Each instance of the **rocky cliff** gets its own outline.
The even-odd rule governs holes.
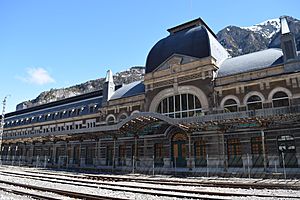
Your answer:
[[[98,79],[92,80],[66,88],[54,89],[49,90],[51,91],[46,91],[42,92],[39,96],[32,100],[26,101],[21,103],[17,105],[17,110],[19,110],[30,107],[59,100],[62,99],[90,92],[102,89],[105,78],[100,78]],[[116,85],[127,84],[135,81],[142,80],[143,80],[145,71],[145,68],[140,66],[134,66],[136,67],[131,67],[130,69],[120,72],[116,73],[113,77]]]
[[[257,51],[269,48],[280,48],[280,23],[279,19],[271,19],[255,25],[248,27],[228,26],[218,32],[217,35],[219,41],[228,51],[233,57],[254,52]],[[297,43],[298,49],[300,49],[300,20],[296,19],[292,17],[288,17],[288,22],[291,30],[295,35]]]

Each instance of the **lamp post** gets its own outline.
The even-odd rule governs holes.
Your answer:
[[[8,96],[5,96],[4,100],[3,101],[3,105],[1,118],[0,127],[0,165],[2,165],[2,147],[3,135],[4,129],[5,115],[6,101]]]

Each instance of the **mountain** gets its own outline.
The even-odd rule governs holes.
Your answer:
[[[219,41],[228,51],[233,57],[254,52],[257,51],[269,48],[280,48],[280,23],[279,19],[271,19],[255,25],[247,27],[228,26],[218,32],[217,35]],[[288,16],[287,19],[291,30],[295,35],[298,47],[300,50],[300,20]]]
[[[105,80],[105,78],[100,78],[98,79],[92,80],[76,85],[67,88],[55,89],[51,89],[50,91],[46,91],[42,92],[39,96],[32,100],[29,100],[21,103],[16,106],[16,109],[19,110],[35,106],[42,104],[48,103],[66,98],[90,92],[97,90],[101,90],[103,88],[103,84]],[[114,79],[114,83],[117,85],[127,84],[136,81],[145,79],[144,78],[145,68],[140,66],[134,66],[136,67],[131,67],[130,69],[120,72],[116,73],[113,77]]]
[[[280,23],[279,19],[271,19],[255,25],[247,27],[228,26],[221,30],[217,34],[218,40],[228,51],[233,57],[269,48],[280,48]],[[99,78],[101,79],[91,80],[84,83],[66,88],[58,89],[53,89],[43,92],[35,99],[23,102],[17,105],[17,110],[18,110],[58,100],[93,91],[98,89],[102,89],[105,78]],[[114,74],[114,80],[116,85],[127,84],[134,81],[141,80],[144,78],[145,68],[137,66],[139,67],[133,67],[128,70]],[[295,33],[295,37],[297,42],[297,47],[300,51],[300,20],[291,17],[287,17],[290,28],[293,33]]]

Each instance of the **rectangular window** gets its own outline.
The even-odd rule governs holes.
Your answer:
[[[126,146],[124,145],[120,145],[119,148],[119,156],[121,159],[125,159],[126,155]]]
[[[262,138],[260,137],[252,137],[251,140],[251,146],[252,154],[262,154]]]
[[[242,153],[240,140],[236,138],[231,138],[233,139],[228,139],[228,153],[229,157],[231,155],[241,155]]]
[[[196,159],[200,159],[202,158],[206,159],[206,149],[205,142],[202,140],[195,142],[195,155]]]

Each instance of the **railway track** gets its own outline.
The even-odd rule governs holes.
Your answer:
[[[193,186],[198,187],[196,186],[213,187],[231,188],[250,189],[268,189],[272,190],[279,189],[300,190],[300,181],[298,181],[298,184],[287,184],[286,182],[278,183],[269,182],[265,183],[261,182],[258,180],[251,183],[242,182],[231,182],[213,179],[209,180],[201,180],[193,181],[168,179],[164,178],[144,178],[124,176],[108,175],[101,175],[85,174],[81,175],[69,174],[64,174],[49,172],[44,172],[40,171],[35,173],[50,175],[61,176],[84,179],[101,181],[124,182],[132,182],[147,183],[160,184],[174,186],[179,186],[177,185],[186,186]],[[27,172],[32,173],[32,171],[24,171]]]
[[[5,173],[15,177],[24,178],[28,178],[37,180],[57,183],[66,184],[70,184],[78,186],[106,189],[127,192],[139,193],[151,195],[156,195],[170,197],[182,198],[199,199],[200,196],[204,196],[200,199],[215,199],[219,197],[223,199],[226,197],[243,197],[258,197],[265,198],[272,197],[274,198],[295,199],[299,197],[280,195],[253,194],[244,193],[216,192],[208,191],[190,190],[192,191],[187,190],[170,188],[166,188],[158,187],[157,183],[153,186],[129,185],[131,186],[116,183],[106,182],[105,183],[91,180],[84,180],[77,178],[65,176],[64,178],[61,177],[65,175],[59,175],[59,178],[56,174],[50,173],[50,175],[46,173],[42,173],[45,175],[39,175],[30,173],[26,174],[11,172],[2,172],[0,173]]]
[[[6,187],[0,186],[0,190],[6,192],[11,193],[22,196],[26,196],[30,197],[34,199],[47,200],[59,200],[59,198],[50,197],[45,195],[39,194],[35,194],[31,192],[20,191],[20,190],[8,188]]]
[[[19,187],[30,190],[33,190],[37,192],[48,192],[60,195],[65,197],[69,197],[77,199],[99,200],[125,200],[129,198],[120,198],[107,196],[95,195],[77,192],[51,188],[25,184],[8,181],[2,180],[0,180],[0,183],[5,184],[9,186],[14,186]],[[16,194],[29,196],[36,199],[53,200],[60,200],[61,198],[50,197],[49,195],[45,196],[47,195],[36,194],[32,192],[27,191],[23,191],[0,186],[0,190],[2,190],[7,192]]]

